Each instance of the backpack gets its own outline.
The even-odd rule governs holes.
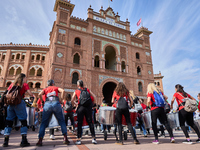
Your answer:
[[[64,107],[64,110],[67,111],[72,111],[73,110],[72,103],[67,101]]]
[[[185,107],[184,107],[185,111],[190,112],[192,113],[196,111],[197,109],[196,104],[197,106],[196,100],[193,100],[187,97],[186,98],[184,97],[179,93],[183,98],[182,101],[185,103]],[[184,106],[183,104],[181,103],[182,106]]]
[[[161,92],[159,93],[158,94],[155,90],[153,93],[155,100],[155,102],[153,102],[153,107],[165,107],[165,103],[166,105],[165,100]]]
[[[120,97],[117,103],[117,108],[122,109],[127,109],[128,107],[128,103],[125,98],[126,97]]]
[[[6,104],[9,105],[17,105],[21,103],[22,97],[20,94],[21,87],[19,86],[11,86],[13,87],[9,90],[8,91],[6,95]]]
[[[87,90],[87,88],[83,89],[84,90],[80,89],[78,89],[82,92],[80,94],[79,101],[81,106],[86,106],[84,107],[91,106],[92,105],[92,101],[90,95],[90,94]]]

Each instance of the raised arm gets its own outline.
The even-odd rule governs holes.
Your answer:
[[[58,88],[58,90],[61,94],[61,101],[60,99],[61,103],[63,103],[64,96],[65,92],[64,89],[60,88]]]
[[[96,96],[91,90],[90,93],[91,95],[94,99],[94,104],[96,104]]]
[[[174,95],[171,101],[171,106],[170,106],[172,110],[173,108],[173,104],[176,98],[175,99]]]

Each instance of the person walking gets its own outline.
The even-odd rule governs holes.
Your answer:
[[[54,86],[55,85],[54,80],[50,79],[47,83],[48,87],[44,89],[39,93],[39,97],[42,102],[44,101],[42,95],[45,95],[46,99],[45,103],[44,104],[42,115],[42,121],[40,127],[38,138],[39,138],[38,142],[35,144],[38,146],[42,146],[42,141],[45,134],[45,128],[48,126],[49,120],[52,114],[53,113],[58,121],[59,125],[61,126],[62,134],[64,135],[64,139],[63,143],[65,144],[69,144],[70,142],[68,141],[67,134],[67,130],[65,122],[62,108],[59,100],[58,93],[61,93],[61,98],[63,101],[65,91],[64,90],[64,89]],[[36,105],[36,101],[34,101],[33,104],[34,107]]]
[[[67,126],[68,122],[68,117],[70,119],[71,123],[71,124],[73,127],[72,131],[75,132],[75,127],[74,118],[73,113],[74,115],[73,108],[71,100],[71,95],[70,94],[66,94],[63,105],[64,112],[65,122]]]
[[[139,144],[139,142],[136,137],[136,135],[131,124],[130,117],[128,102],[128,98],[130,101],[130,107],[131,107],[133,102],[129,95],[129,92],[124,83],[120,82],[119,82],[116,87],[112,96],[112,103],[116,103],[116,119],[118,126],[119,137],[119,141],[116,142],[116,144],[123,145],[122,130],[122,115],[124,115],[126,122],[128,126],[128,128],[131,132],[134,142],[134,144]]]
[[[90,130],[92,137],[92,142],[93,144],[97,144],[97,142],[95,136],[94,124],[92,122],[92,107],[95,102],[96,104],[96,97],[93,93],[92,91],[91,91],[87,88],[85,88],[82,80],[78,80],[77,83],[77,85],[78,89],[73,93],[72,100],[72,104],[76,99],[77,96],[78,100],[78,106],[76,111],[77,113],[78,125],[78,129],[77,140],[75,144],[77,145],[81,145],[82,127],[83,119],[85,115],[86,120],[89,125]],[[95,99],[94,100],[92,103],[91,96]]]
[[[184,106],[185,108],[184,104],[185,105],[184,99],[187,97],[189,97],[191,99],[197,101],[194,98],[183,90],[183,86],[179,84],[178,84],[176,85],[175,86],[175,91],[176,91],[173,96],[171,103],[171,109],[173,109],[173,104],[176,98],[176,100],[179,108],[179,118],[180,126],[182,130],[183,131],[186,138],[186,140],[182,142],[186,144],[193,144],[193,143],[190,139],[190,137],[188,133],[187,129],[185,125],[185,122],[191,127],[193,128],[198,136],[198,139],[195,141],[198,143],[200,143],[200,132],[196,125],[194,123],[193,113],[191,112],[189,112],[185,111]]]
[[[147,106],[151,105],[151,112],[152,128],[154,133],[155,139],[152,143],[155,144],[159,144],[158,137],[157,120],[158,118],[161,123],[161,124],[165,125],[166,128],[170,136],[170,139],[171,143],[174,143],[175,141],[173,134],[172,129],[169,124],[164,108],[165,104],[165,99],[167,99],[167,96],[165,95],[157,88],[156,87],[154,83],[149,83],[147,89]]]
[[[27,129],[28,131],[27,124],[27,118],[26,105],[24,100],[23,99],[25,95],[26,91],[31,97],[35,97],[34,96],[30,90],[30,89],[27,83],[26,84],[27,80],[26,75],[22,73],[20,73],[15,79],[13,83],[8,87],[8,93],[14,86],[22,88],[19,91],[19,96],[21,97],[21,101],[19,104],[15,105],[8,105],[7,109],[6,126],[4,130],[4,140],[3,147],[7,147],[9,142],[9,136],[11,132],[13,124],[13,121],[17,116],[21,123],[21,130],[22,140],[20,144],[21,147],[29,146],[30,144],[27,139]]]

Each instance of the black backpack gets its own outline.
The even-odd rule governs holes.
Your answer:
[[[72,111],[73,109],[71,101],[67,101],[64,107],[64,110],[67,111]]]
[[[124,97],[120,97],[117,103],[117,108],[122,109],[127,109],[128,107],[128,103]]]
[[[80,94],[79,101],[81,106],[85,106],[86,107],[91,106],[92,102],[90,95],[90,94],[87,90],[87,88],[83,89],[84,90],[80,89],[78,89],[82,92]]]

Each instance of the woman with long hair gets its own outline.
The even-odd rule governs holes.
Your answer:
[[[23,147],[31,145],[30,144],[27,140],[27,129],[28,131],[27,124],[27,118],[26,105],[24,100],[22,100],[20,104],[14,105],[10,105],[7,107],[7,111],[6,126],[4,132],[5,130],[4,137],[5,137],[4,140],[3,147],[7,147],[8,145],[9,140],[9,136],[11,132],[13,124],[13,120],[17,117],[21,122],[21,130],[22,140],[20,146]],[[27,83],[26,84],[27,80],[26,75],[22,73],[20,73],[15,79],[13,83],[8,87],[8,91],[9,90],[14,86],[18,86],[21,87],[20,94],[21,97],[24,98],[26,92],[32,97],[34,96],[30,90],[30,89]]]
[[[171,109],[173,109],[173,104],[176,98],[176,100],[179,108],[179,118],[180,126],[185,135],[186,139],[183,143],[188,144],[192,144],[192,140],[191,142],[189,135],[185,126],[185,122],[194,129],[197,135],[198,135],[198,139],[195,141],[199,143],[200,141],[200,133],[196,125],[194,124],[193,113],[185,111],[184,106],[185,108],[184,104],[185,105],[184,99],[187,97],[188,97],[193,100],[195,100],[194,98],[183,90],[183,86],[179,84],[178,84],[176,85],[175,86],[175,91],[176,91],[173,96],[171,103]]]
[[[119,142],[118,140],[116,144],[123,145],[122,132],[122,116],[123,114],[126,120],[126,122],[128,126],[128,128],[131,132],[134,142],[134,144],[139,144],[139,142],[136,137],[136,134],[134,132],[132,125],[131,126],[130,116],[128,104],[128,98],[130,101],[130,107],[132,106],[133,102],[131,98],[130,99],[129,91],[126,87],[124,83],[120,82],[119,82],[116,87],[113,94],[112,99],[112,103],[116,102],[116,118],[118,126],[119,134]],[[119,98],[121,101],[121,98],[125,98],[122,100],[126,101],[127,105],[127,107],[123,109],[118,106]]]
[[[154,133],[155,139],[152,143],[155,144],[159,144],[158,137],[157,120],[158,118],[161,123],[161,124],[165,125],[166,128],[169,133],[170,137],[171,144],[175,142],[175,140],[173,136],[172,130],[168,122],[167,117],[164,110],[164,107],[162,107],[159,105],[157,105],[157,100],[160,98],[162,98],[164,103],[164,101],[169,97],[165,96],[158,88],[157,89],[154,83],[149,83],[147,89],[147,106],[151,105],[151,112],[152,128]]]

